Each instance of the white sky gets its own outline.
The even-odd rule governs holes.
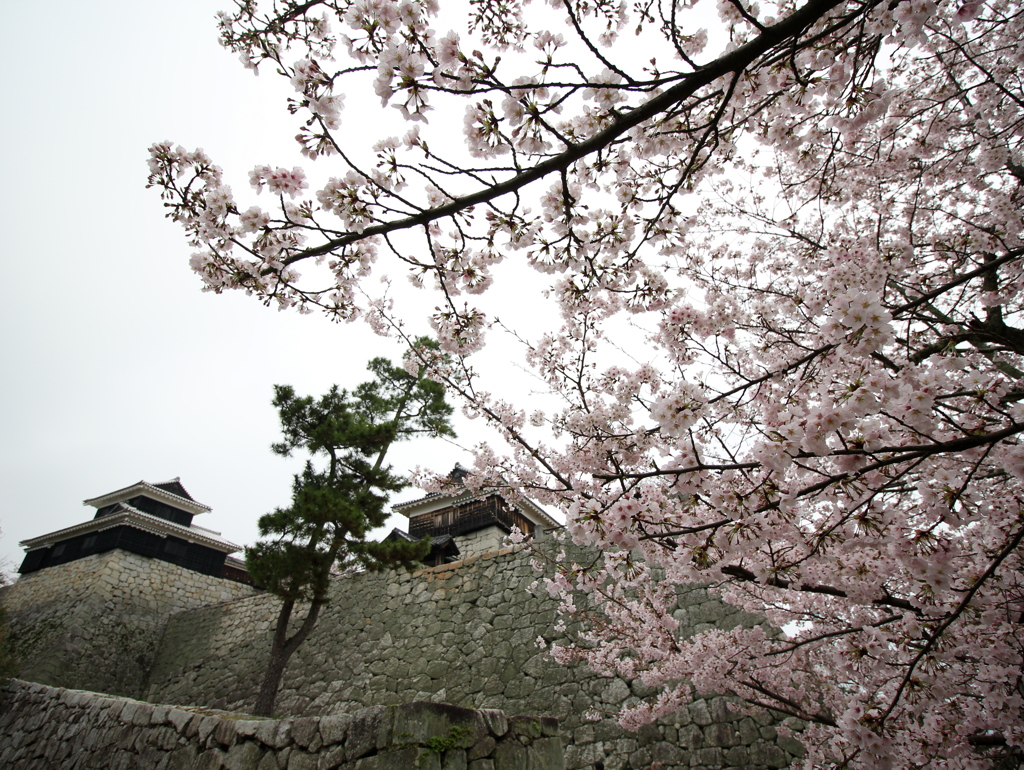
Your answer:
[[[334,382],[350,387],[368,378],[364,363],[375,354],[396,358],[400,352],[359,325],[334,326],[321,317],[280,313],[240,294],[205,295],[187,265],[189,250],[180,227],[165,219],[157,192],[145,189],[147,146],[162,139],[206,149],[242,193],[247,171],[257,163],[291,166],[302,162],[293,140],[297,125],[284,109],[287,85],[269,71],[256,78],[217,44],[214,14],[231,0],[97,0],[87,3],[59,0],[47,4],[9,3],[5,6],[0,57],[2,120],[0,208],[0,255],[5,275],[0,313],[3,361],[0,556],[12,572],[24,556],[17,542],[84,521],[94,513],[80,502],[144,479],[156,483],[179,475],[194,498],[214,508],[196,521],[239,544],[253,542],[258,515],[289,501],[291,477],[301,462],[272,456],[268,448],[279,432],[271,400],[273,383],[292,383],[301,394],[320,394]],[[421,464],[441,471],[472,460],[468,453],[437,441],[406,445],[394,456],[399,469]],[[462,419],[461,443],[475,442]],[[419,495],[409,489],[400,499]]]

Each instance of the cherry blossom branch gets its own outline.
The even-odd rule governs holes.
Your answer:
[[[760,462],[745,462],[741,463],[701,464],[675,469],[661,469],[645,472],[607,474],[601,473],[590,474],[596,479],[605,480],[632,479],[641,479],[671,475],[680,475],[709,470],[716,471],[750,469],[761,467]]]
[[[814,722],[836,728],[837,724],[831,716],[821,713],[812,714],[804,709],[797,703],[770,690],[763,685],[752,680],[742,680],[740,684],[762,694],[777,704],[782,704],[788,707],[791,711],[769,704],[759,703],[752,700],[754,704],[810,722]]]
[[[902,694],[912,679],[916,668],[920,663],[934,648],[947,629],[962,615],[978,592],[992,576],[1005,559],[1018,548],[1024,536],[1024,527],[1015,533],[991,561],[983,573],[971,584],[958,604],[928,636],[922,648],[907,667],[903,677],[886,710],[879,720],[879,725],[884,724],[896,707]]]
[[[925,293],[915,299],[895,308],[891,312],[894,318],[931,301],[952,289],[1001,266],[1016,260],[1024,255],[1024,248],[1010,251],[1001,257],[978,268],[963,274],[933,290]],[[722,393],[708,400],[708,404],[712,404],[805,365],[819,356],[838,347],[838,343],[830,343],[815,348],[800,358],[779,368]]]
[[[947,292],[951,289],[963,284],[977,277],[994,271],[999,267],[1016,260],[1024,255],[1024,247],[1008,251],[1004,256],[987,262],[975,270],[967,272],[931,291],[924,293],[912,301],[893,309],[892,314],[896,317],[923,304],[925,304]]]
[[[603,55],[584,32],[574,11],[570,2],[566,2],[563,6],[576,33],[578,38],[582,41],[591,53],[606,67],[620,76],[630,85],[635,85],[636,81],[624,71],[616,66]]]
[[[829,450],[828,456],[874,456],[884,454],[894,454],[899,456],[884,459],[856,471],[837,475],[829,475],[826,480],[798,492],[796,496],[802,496],[835,482],[897,463],[932,454],[957,453],[977,447],[996,443],[1024,430],[1024,423],[1014,423],[998,431],[929,445],[887,446],[875,449],[850,448]],[[666,476],[678,476],[704,471],[746,470],[761,467],[761,462],[738,462],[717,464],[701,464],[680,468],[658,469],[652,471],[614,474],[596,473],[590,475],[601,480],[638,479]],[[799,452],[793,455],[794,459],[812,459],[820,456],[806,452]]]
[[[282,261],[287,266],[303,260],[326,255],[352,243],[374,236],[422,226],[516,191],[551,174],[565,170],[578,161],[602,149],[632,129],[664,112],[724,75],[743,70],[775,46],[797,36],[840,4],[844,0],[811,0],[805,5],[763,32],[754,39],[684,77],[682,81],[634,109],[619,116],[603,130],[547,160],[508,179],[412,216],[366,228],[329,241],[319,246],[295,252]],[[881,0],[873,0],[864,6],[864,13]]]
[[[720,568],[721,573],[742,582],[751,582],[766,586],[807,593],[827,595],[842,598],[849,598],[849,594],[845,591],[831,586],[807,584],[796,585],[789,581],[775,577],[770,577],[762,582],[754,572],[739,565],[726,565]],[[910,611],[916,613],[920,613],[920,609],[908,601],[887,595],[871,600],[871,604],[879,606],[886,606]]]
[[[903,615],[891,615],[874,623],[851,627],[817,635],[806,639],[802,639],[796,642],[786,642],[787,646],[782,649],[769,651],[764,656],[769,657],[788,654],[800,648],[826,640],[857,633],[869,628],[879,628],[901,619]]]

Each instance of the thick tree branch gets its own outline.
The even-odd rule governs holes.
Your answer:
[[[722,76],[743,70],[774,47],[796,37],[836,7],[842,4],[843,0],[812,0],[801,8],[760,34],[756,38],[714,61],[683,77],[682,81],[633,110],[622,114],[607,127],[585,141],[572,145],[561,153],[508,179],[412,216],[375,225],[331,240],[319,246],[297,252],[282,260],[285,266],[307,259],[329,254],[345,246],[374,236],[422,226],[516,191],[550,174],[564,171],[574,163],[606,147],[630,130],[666,111]],[[862,13],[877,4],[876,0],[865,5]]]
[[[759,580],[755,573],[738,565],[725,565],[719,570],[725,575],[743,582],[752,582],[767,586],[802,592],[833,596],[847,599],[848,595],[844,590],[825,585],[797,584],[778,578],[770,578],[763,581]],[[886,606],[916,612],[920,611],[913,604],[908,601],[889,596],[875,598],[871,603],[878,606]]]

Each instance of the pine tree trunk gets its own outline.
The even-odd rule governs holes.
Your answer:
[[[272,717],[277,694],[284,671],[291,656],[305,640],[315,625],[323,601],[319,599],[313,601],[302,624],[293,637],[287,639],[287,631],[294,605],[294,599],[285,599],[280,611],[265,675],[253,711],[254,716]]]
[[[287,662],[281,650],[272,649],[270,657],[254,709],[254,716],[271,717],[273,713],[276,697]]]

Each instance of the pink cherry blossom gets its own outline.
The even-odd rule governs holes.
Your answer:
[[[632,729],[676,712],[699,692],[731,693],[747,708],[800,719],[805,767],[987,768],[1024,750],[1023,520],[1024,480],[1024,142],[1024,14],[1014,0],[981,3],[717,2],[717,16],[695,3],[630,4],[553,0],[548,9],[479,0],[458,30],[434,32],[437,3],[369,0],[313,6],[285,1],[242,3],[219,19],[222,42],[252,68],[278,71],[291,82],[300,149],[328,181],[308,195],[304,171],[257,165],[250,175],[252,189],[273,193],[262,208],[234,193],[229,178],[205,153],[164,142],[150,147],[149,180],[187,236],[191,265],[211,292],[240,289],[264,302],[343,320],[364,319],[378,333],[410,341],[410,329],[430,324],[444,354],[411,349],[407,365],[426,370],[498,437],[475,448],[474,489],[527,495],[564,517],[565,530],[534,553],[562,617],[552,632],[580,629],[547,645],[554,660],[641,681],[619,716]],[[343,93],[373,93],[409,123],[405,138],[361,137],[340,120]],[[736,606],[742,622],[700,628],[686,615],[687,595],[707,590]],[[507,392],[504,373],[476,365],[474,355],[497,344],[504,360],[529,370],[543,393]],[[429,303],[378,296],[404,274]],[[497,294],[516,306],[492,321]]]

